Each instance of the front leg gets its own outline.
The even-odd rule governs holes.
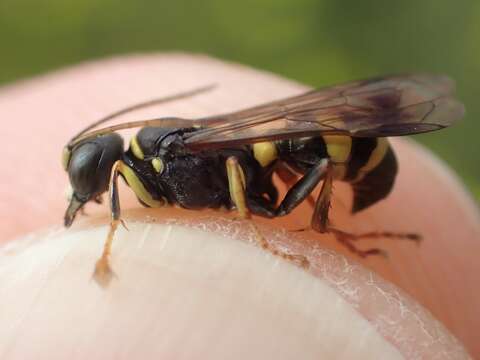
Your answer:
[[[125,165],[120,159],[114,163],[112,168],[109,183],[109,201],[111,218],[109,232],[106,239],[101,257],[97,260],[93,276],[96,281],[102,286],[107,287],[114,274],[111,268],[109,261],[113,239],[116,230],[121,221],[120,216],[120,206],[118,188],[118,175],[122,168]]]
[[[236,207],[241,218],[248,219],[252,216],[248,207],[245,175],[239,163],[237,158],[232,156],[227,159],[226,165],[230,196],[232,201]],[[279,256],[289,261],[299,263],[302,267],[307,268],[309,267],[309,261],[304,256],[287,254],[273,247],[261,234],[253,222],[251,222],[251,227],[255,234],[255,238],[261,247],[269,251],[274,255]]]
[[[109,231],[104,246],[102,254],[96,264],[93,276],[98,283],[103,286],[107,286],[113,277],[114,274],[110,265],[110,256],[114,235],[120,223],[126,228],[125,224],[121,219],[121,212],[119,199],[118,182],[118,176],[121,174],[142,203],[152,207],[161,207],[165,205],[164,200],[154,199],[144,186],[136,173],[127,164],[118,159],[114,164],[111,170],[109,185],[109,201],[111,218]]]

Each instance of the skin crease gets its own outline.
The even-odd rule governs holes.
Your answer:
[[[233,110],[301,92],[305,87],[269,74],[199,56],[169,54],[118,58],[86,64],[5,88],[0,93],[0,117],[7,123],[2,127],[4,153],[8,155],[3,162],[0,210],[2,242],[12,244],[12,239],[38,229],[60,224],[66,206],[62,191],[68,178],[59,165],[60,149],[74,133],[101,116],[133,103],[217,82],[219,89],[194,98],[141,111],[124,119],[139,119],[165,115],[196,117]],[[480,270],[476,257],[480,250],[480,224],[478,211],[452,174],[427,152],[410,141],[394,139],[393,143],[400,162],[400,174],[394,191],[388,199],[353,217],[349,213],[351,193],[345,184],[335,184],[331,219],[341,229],[356,232],[379,230],[418,232],[425,238],[420,246],[404,241],[366,241],[359,245],[363,248],[378,246],[388,251],[389,258],[358,259],[350,254],[329,235],[303,234],[288,248],[308,253],[308,244],[321,242],[321,247],[337,251],[354,260],[343,263],[337,259],[326,274],[335,274],[338,269],[358,262],[400,288],[425,307],[459,339],[473,356],[480,356],[480,345],[476,340],[480,322],[477,306],[480,300],[476,276]],[[389,344],[393,344],[404,357],[412,354],[426,358],[466,358],[459,345],[422,309],[394,288],[383,284],[374,291],[369,289],[366,282],[348,273],[345,278],[360,289],[360,300],[342,293],[343,300],[353,304],[362,316],[374,322],[388,312],[389,300],[408,303],[407,308],[425,321],[397,326],[414,338],[407,346],[386,327],[379,330]],[[286,218],[273,220],[257,219],[258,223],[280,228],[295,229],[308,225],[311,208],[304,205]],[[127,221],[153,215],[160,223],[166,218],[193,218],[192,223],[198,223],[205,214],[200,212],[179,212],[161,209],[129,214]],[[98,221],[97,214],[107,214],[106,208],[92,205],[86,209],[90,217],[79,220],[87,229],[90,223],[106,224],[105,217]],[[120,190],[122,209],[140,207],[130,191],[121,185]],[[419,332],[419,328],[436,330],[439,340],[426,346],[429,331]],[[368,298],[381,288],[385,296],[378,302]],[[344,328],[346,339],[358,336],[352,329]],[[19,151],[19,139],[28,146],[29,151]],[[312,262],[321,263],[321,255],[312,254]],[[314,275],[325,281],[325,275],[312,271]],[[115,347],[107,340],[102,347]],[[300,271],[292,266],[286,265],[291,272]],[[341,287],[331,285],[341,294]],[[29,325],[33,328],[39,325],[33,321]],[[97,235],[101,243],[104,235]]]

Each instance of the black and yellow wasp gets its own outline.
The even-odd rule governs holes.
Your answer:
[[[384,198],[391,192],[397,172],[397,161],[386,137],[423,133],[445,128],[463,116],[464,106],[452,97],[454,83],[445,76],[418,74],[376,78],[328,87],[231,113],[195,119],[186,119],[169,117],[123,123],[97,130],[92,130],[103,122],[141,107],[194,95],[208,89],[204,88],[129,107],[96,122],[74,137],[64,149],[64,166],[69,176],[73,192],[65,217],[65,226],[71,226],[76,214],[88,201],[97,201],[100,195],[108,190],[112,218],[109,235],[101,262],[107,264],[112,238],[120,220],[120,211],[117,181],[119,173],[135,193],[141,203],[149,208],[175,204],[188,209],[219,208],[236,209],[243,218],[253,214],[270,218],[287,215],[310,195],[321,181],[322,185],[314,206],[310,227],[319,232],[334,231],[345,245],[362,256],[378,253],[378,249],[363,251],[356,249],[344,233],[330,226],[328,219],[333,179],[349,183],[353,190],[353,213],[362,210]],[[271,180],[274,172],[286,181],[295,175],[297,180],[292,184],[282,200],[278,202],[278,192]],[[131,139],[129,149],[125,152],[122,138],[116,131],[136,127],[144,127]]]

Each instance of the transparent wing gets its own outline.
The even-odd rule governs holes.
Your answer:
[[[222,147],[232,145],[323,134],[343,134],[355,137],[369,137],[398,136],[431,131],[447,127],[464,115],[464,106],[450,95],[454,92],[454,82],[445,76],[425,75],[421,74],[386,77],[354,82],[312,91],[296,96],[276,101],[233,113],[199,119],[193,122],[202,129],[187,135],[185,142],[188,146],[195,149]]]

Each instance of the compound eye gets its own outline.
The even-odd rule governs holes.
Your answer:
[[[66,147],[65,146],[62,152],[62,165],[65,171],[68,171],[68,166],[70,161],[71,155],[71,150],[70,150]]]
[[[117,134],[107,134],[96,138],[88,139],[74,148],[68,162],[68,172],[71,184],[77,199],[88,201],[93,197],[108,190],[108,183],[112,167],[116,160],[121,159],[123,152],[123,139]]]
[[[157,173],[160,174],[163,172],[164,168],[164,163],[162,159],[157,157],[156,157],[151,160],[151,162],[152,166]]]

